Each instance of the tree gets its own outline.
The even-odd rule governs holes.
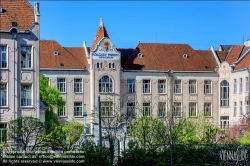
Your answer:
[[[150,116],[144,116],[137,119],[133,122],[132,122],[130,126],[130,130],[131,136],[135,138],[138,142],[140,146],[144,147],[146,149],[153,149],[158,146],[161,145],[162,145],[162,137],[161,133],[164,132],[164,126],[162,122],[158,119],[154,118]]]
[[[21,145],[23,150],[26,151],[28,150],[28,146],[31,146],[31,151],[35,149],[38,146],[44,142],[42,135],[43,136],[45,132],[44,124],[37,118],[24,116],[25,117],[20,117],[14,120],[11,120],[8,124],[8,136],[9,138],[14,140],[19,145]]]
[[[244,145],[249,145],[250,143],[250,132],[245,132],[243,136],[240,141],[241,144]]]

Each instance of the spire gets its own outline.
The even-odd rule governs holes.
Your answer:
[[[93,42],[90,50],[92,51],[95,50],[97,45],[101,39],[105,37],[109,38],[108,32],[107,31],[104,25],[103,19],[101,17],[100,22],[100,24],[98,28]]]
[[[100,27],[104,27],[104,23],[102,17],[100,20]]]

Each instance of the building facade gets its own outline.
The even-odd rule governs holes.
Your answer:
[[[39,118],[45,114],[44,110],[40,112],[39,89],[39,60],[39,56],[40,20],[39,3],[35,3],[34,7],[31,6],[28,1],[24,0],[14,1],[4,0],[0,2],[0,69],[0,138],[3,142],[2,131],[4,129],[9,121],[22,116],[33,116]]]

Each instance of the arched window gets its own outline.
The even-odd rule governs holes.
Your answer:
[[[229,106],[229,82],[225,80],[223,80],[220,85],[220,88],[221,92],[220,90],[221,96],[220,94],[221,98],[221,106],[224,107]]]
[[[112,79],[108,76],[103,76],[99,81],[99,92],[106,93],[108,93],[113,92]]]

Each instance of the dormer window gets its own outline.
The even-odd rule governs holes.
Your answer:
[[[138,57],[142,57],[142,53],[138,53]]]
[[[0,5],[0,13],[3,13],[3,9]]]
[[[58,51],[54,51],[54,55],[57,56],[59,55]]]
[[[183,54],[183,58],[188,58],[188,55],[187,54]]]

